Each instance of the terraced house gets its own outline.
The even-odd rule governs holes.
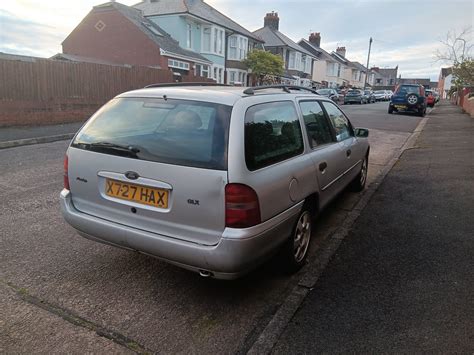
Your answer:
[[[357,62],[353,62],[346,58],[346,47],[338,47],[335,52],[330,53],[321,48],[321,36],[319,32],[310,33],[309,40],[302,39],[297,43],[312,54],[315,58],[312,75],[314,81],[322,87],[336,88],[339,87],[352,87],[363,88],[367,69],[361,64]]]
[[[281,56],[284,62],[284,76],[281,78],[283,83],[294,85],[312,86],[312,71],[314,58],[312,54],[279,31],[279,15],[275,12],[265,14],[264,27],[252,32],[264,41],[264,49],[274,54]]]
[[[215,79],[217,83],[238,84],[246,85],[248,78],[248,71],[242,62],[246,57],[249,50],[257,46],[261,46],[263,41],[228,17],[213,8],[202,0],[144,0],[133,6],[142,11],[143,15],[172,35],[179,43],[182,48],[200,53],[212,63],[211,65],[196,64],[194,68],[195,74]]]

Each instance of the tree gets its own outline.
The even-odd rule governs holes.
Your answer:
[[[266,75],[281,75],[283,72],[283,66],[284,64],[282,58],[279,56],[263,50],[254,50],[249,53],[247,57],[243,62],[252,72],[257,78],[260,84],[262,78]]]
[[[442,51],[438,49],[435,53],[435,58],[439,61],[449,64],[453,67],[453,80],[454,86],[458,88],[458,90],[468,86],[474,86],[474,61],[472,56],[472,52],[474,48],[474,43],[472,43],[472,27],[465,28],[458,34],[454,31],[449,31],[447,34],[445,39],[439,40],[444,46]]]

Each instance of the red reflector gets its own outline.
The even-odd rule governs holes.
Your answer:
[[[63,183],[63,187],[68,190],[70,190],[70,188],[68,176],[68,157],[69,156],[65,155],[64,162],[64,168]]]
[[[251,187],[241,184],[227,184],[225,188],[226,223],[226,227],[239,228],[246,228],[261,223],[260,211],[258,197],[255,191]]]

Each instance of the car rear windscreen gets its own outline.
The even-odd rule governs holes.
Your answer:
[[[230,119],[232,107],[213,103],[183,100],[147,98],[118,98],[112,100],[100,109],[81,130],[72,143],[72,147],[131,158],[171,164],[220,170],[227,170],[227,148]]]

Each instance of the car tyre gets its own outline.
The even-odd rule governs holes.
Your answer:
[[[313,217],[310,210],[307,205],[304,205],[293,228],[291,235],[285,243],[282,249],[282,257],[284,272],[289,274],[297,272],[305,264],[308,252],[311,237]]]
[[[393,109],[390,105],[388,109],[388,114],[393,114]]]
[[[426,115],[426,108],[421,108],[420,110],[419,108],[418,115],[418,116],[423,117]]]
[[[406,101],[409,106],[415,106],[419,101],[419,97],[418,95],[414,93],[411,93],[406,96]]]
[[[362,164],[361,169],[359,173],[354,179],[351,183],[350,187],[351,191],[358,192],[363,191],[365,187],[367,179],[368,167],[368,154],[367,154],[362,162]]]

